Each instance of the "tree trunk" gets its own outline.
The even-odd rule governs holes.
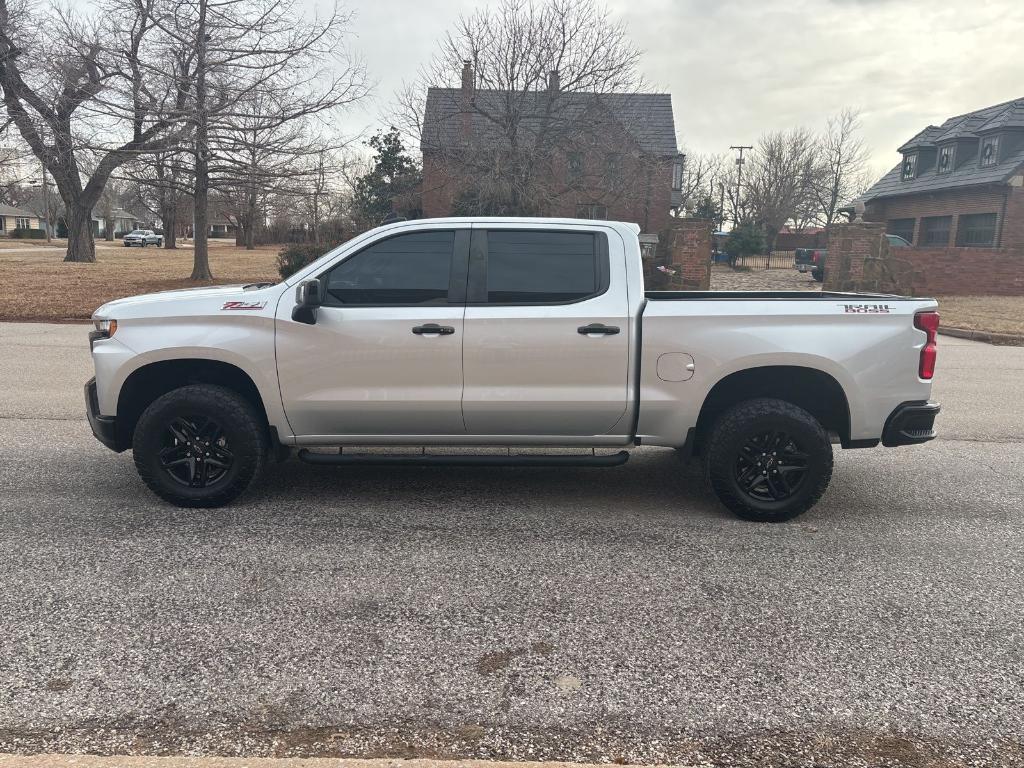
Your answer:
[[[66,205],[66,214],[65,218],[67,226],[68,246],[64,262],[71,262],[94,263],[96,259],[94,242],[91,223],[91,211],[77,206]]]
[[[197,121],[195,142],[196,150],[194,203],[194,263],[191,279],[209,281],[213,279],[209,264],[208,241],[209,164],[206,66],[207,0],[199,0],[199,21],[197,33],[196,98]]]
[[[112,242],[114,239],[116,225],[116,221],[111,218],[105,218],[104,223],[104,237],[105,241]]]
[[[177,206],[176,199],[172,199],[162,205],[161,218],[163,223],[164,235],[164,249],[176,249],[177,221]]]
[[[257,216],[255,195],[250,195],[247,205],[247,210],[248,226],[246,227],[245,248],[248,250],[255,250],[255,235]]]

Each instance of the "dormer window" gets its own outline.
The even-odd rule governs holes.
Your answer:
[[[902,172],[901,176],[902,180],[909,180],[915,178],[917,167],[917,153],[905,155],[902,167]]]
[[[996,164],[998,160],[999,137],[991,137],[983,140],[981,145],[980,158],[980,163],[982,167],[991,166]]]
[[[938,157],[937,166],[937,173],[947,173],[953,170],[955,162],[955,145],[951,145],[940,148]]]

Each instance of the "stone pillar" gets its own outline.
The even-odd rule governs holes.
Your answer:
[[[877,260],[883,258],[887,250],[887,242],[884,237],[885,223],[857,221],[855,222],[833,224],[828,231],[828,242],[824,268],[824,280],[823,289],[837,291],[854,291],[863,290],[865,262],[872,259]]]
[[[709,290],[710,284],[713,222],[707,219],[685,218],[670,218],[668,227],[660,233],[657,253],[652,263],[644,263],[646,286],[652,290]]]

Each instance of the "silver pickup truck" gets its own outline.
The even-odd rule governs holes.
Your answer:
[[[131,448],[140,477],[161,498],[184,507],[227,504],[250,486],[268,459],[284,460],[295,449],[300,460],[315,464],[422,464],[615,466],[626,462],[631,446],[664,446],[704,458],[708,480],[725,506],[744,519],[779,522],[809,509],[825,492],[833,469],[832,443],[848,448],[907,445],[931,440],[938,405],[929,401],[936,353],[936,301],[885,295],[795,292],[645,292],[638,229],[634,224],[561,219],[457,218],[393,223],[358,236],[280,283],[179,290],[113,301],[96,310],[90,341],[97,376],[86,384],[87,413],[94,435],[115,452]],[[424,447],[421,453],[379,450],[381,446]],[[499,456],[481,447],[509,448]]]

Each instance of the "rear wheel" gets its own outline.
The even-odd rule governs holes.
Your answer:
[[[823,427],[811,414],[795,405],[778,399],[761,398],[740,403],[721,415],[713,427],[706,452],[706,474],[716,494],[725,506],[740,518],[762,522],[778,522],[790,519],[813,507],[825,491],[831,478],[833,459],[831,444]]]
[[[190,385],[172,391],[155,400],[143,413],[136,426],[133,441],[134,460],[140,476],[150,489],[163,499],[179,506],[194,507],[212,507],[227,504],[245,491],[261,471],[268,449],[268,441],[262,421],[252,406],[231,390],[211,385]]]

